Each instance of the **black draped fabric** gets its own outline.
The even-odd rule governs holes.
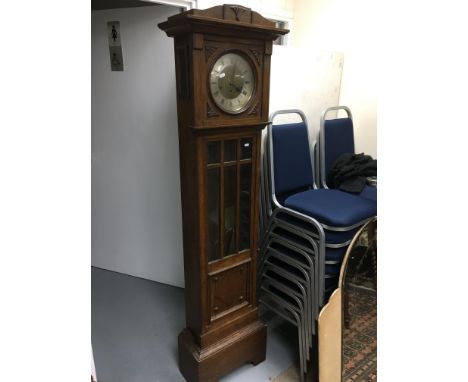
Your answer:
[[[327,178],[327,183],[330,188],[337,188],[343,191],[354,193],[361,193],[365,186],[367,181],[366,177],[377,176],[377,161],[370,156],[362,153],[358,154],[346,153],[338,157],[333,164]]]

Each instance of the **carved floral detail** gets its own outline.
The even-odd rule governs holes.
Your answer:
[[[259,103],[257,102],[253,108],[248,112],[248,115],[254,115],[258,114],[259,110]]]
[[[254,49],[249,49],[249,50],[254,56],[256,60],[258,65],[260,65],[260,52]]]
[[[212,109],[209,103],[207,103],[207,117],[212,117],[219,116],[219,115],[216,111]]]
[[[205,46],[205,60],[207,61],[211,56],[217,49],[217,47],[211,46]]]
[[[240,21],[240,18],[241,16],[247,9],[243,7],[237,6],[231,6],[230,8],[235,14],[236,21]]]

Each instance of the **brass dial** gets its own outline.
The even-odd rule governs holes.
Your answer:
[[[246,109],[253,95],[255,87],[255,79],[251,65],[244,57],[239,54],[230,52],[219,57],[214,64],[210,73],[210,90],[213,100],[220,109],[231,114],[236,114],[240,113]]]

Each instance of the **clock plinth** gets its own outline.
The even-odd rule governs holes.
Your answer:
[[[186,327],[179,335],[179,367],[187,381],[216,381],[224,375],[245,363],[257,364],[265,360],[266,344],[266,326],[259,320],[256,302],[256,268],[261,131],[268,123],[270,64],[273,40],[289,31],[277,28],[274,23],[247,8],[236,5],[225,5],[202,10],[194,9],[171,17],[158,26],[174,39],[180,159],[180,172],[183,224]]]
[[[250,363],[256,365],[265,360],[266,352],[266,326],[258,320],[244,327],[240,330],[230,334],[210,346],[201,349],[196,343],[193,334],[186,328],[179,335],[178,341],[179,349],[179,367],[181,372],[187,381],[202,382],[207,382],[216,381],[224,375],[246,363]]]

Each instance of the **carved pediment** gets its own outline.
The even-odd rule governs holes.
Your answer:
[[[198,9],[192,9],[182,13],[172,16],[165,22],[158,24],[161,29],[165,30],[168,35],[175,35],[181,33],[186,33],[188,24],[196,23],[198,25],[210,25],[222,23],[226,25],[233,26],[237,23],[248,24],[254,29],[258,28],[258,30],[274,39],[278,36],[290,32],[285,29],[277,28],[274,22],[267,19],[251,9],[240,5],[232,4],[226,4],[202,10]]]

